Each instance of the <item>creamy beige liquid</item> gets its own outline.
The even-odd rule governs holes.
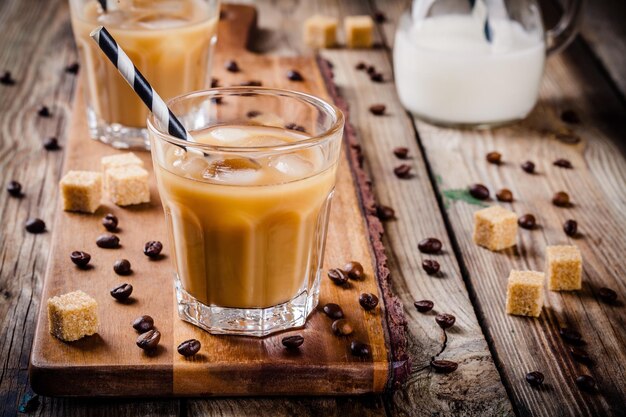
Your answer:
[[[155,155],[155,161],[162,160],[156,171],[160,195],[163,202],[174,248],[177,270],[184,289],[204,304],[235,308],[269,307],[288,301],[303,290],[315,276],[322,256],[323,239],[329,196],[334,187],[336,165],[329,166],[320,148],[311,148],[277,156],[258,153],[252,159],[224,156],[201,156],[172,147],[161,157]],[[192,134],[197,141],[217,145],[242,146],[287,144],[306,137],[299,133],[277,128],[250,126],[219,126]]]
[[[98,118],[109,124],[116,123],[131,127],[145,127],[148,110],[89,35],[92,30],[101,25],[105,26],[142,73],[164,100],[192,91],[202,89],[208,86],[209,59],[217,28],[217,18],[203,0],[127,0],[119,3],[119,9],[105,14],[96,0],[86,3],[80,13],[72,6],[72,25],[84,68],[87,72],[89,101]]]

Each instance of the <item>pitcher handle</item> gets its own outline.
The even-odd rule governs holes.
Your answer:
[[[577,33],[582,14],[584,0],[569,0],[559,21],[552,29],[546,32],[546,50],[548,55],[558,52],[566,47],[573,39]]]

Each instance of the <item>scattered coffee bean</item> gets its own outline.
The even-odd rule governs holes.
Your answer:
[[[292,336],[288,336],[283,338],[282,341],[283,346],[287,348],[288,349],[296,349],[300,347],[303,343],[304,341],[304,337],[300,335],[294,335]]]
[[[440,240],[435,238],[427,238],[422,240],[418,244],[418,248],[420,252],[428,254],[436,254],[440,252],[442,248],[442,244]]]
[[[566,235],[573,237],[577,235],[577,228],[578,226],[576,221],[572,219],[568,219],[570,220],[565,221],[563,225],[563,229]]]
[[[284,126],[286,129],[298,131],[303,132],[307,131],[306,130],[304,127],[295,123],[289,123]]]
[[[214,96],[210,98],[210,100],[211,102],[217,105],[219,105],[223,103],[223,97],[221,96]]]
[[[582,343],[582,337],[580,333],[574,330],[567,328],[560,328],[559,333],[562,339],[567,343],[575,345],[578,345]]]
[[[560,191],[556,193],[555,193],[553,197],[552,202],[555,206],[562,207],[569,207],[570,205],[570,200],[569,196],[566,192]]]
[[[154,321],[152,317],[148,315],[143,315],[138,317],[133,321],[132,326],[134,329],[140,333],[144,333],[154,328]]]
[[[562,168],[571,169],[573,168],[573,166],[569,160],[565,159],[558,159],[552,163],[554,165]]]
[[[359,297],[359,304],[366,310],[373,310],[378,305],[379,301],[378,297],[375,295],[371,293],[362,293]]]
[[[18,182],[13,180],[8,183],[7,188],[7,192],[13,197],[21,197],[22,195],[22,184]]]
[[[571,132],[559,132],[554,135],[556,139],[564,143],[569,144],[576,144],[580,142],[581,138],[575,134]]]
[[[119,300],[125,300],[129,298],[129,297],[132,293],[133,289],[132,285],[127,283],[124,283],[114,288],[110,291],[111,296],[116,299]]]
[[[324,313],[329,317],[333,319],[340,319],[344,317],[344,314],[342,309],[338,304],[332,303],[327,303],[323,308]]]
[[[364,277],[364,271],[363,267],[360,263],[355,261],[351,261],[344,265],[344,270],[347,274],[350,279],[357,280],[362,280]]]
[[[145,243],[144,248],[144,254],[149,257],[152,258],[157,258],[160,254],[163,248],[162,242],[158,241],[149,241]]]
[[[455,316],[447,313],[441,313],[436,315],[435,320],[439,326],[443,329],[451,328],[454,324],[456,319]]]
[[[51,117],[51,113],[48,107],[46,106],[42,106],[38,111],[38,115],[41,117]]]
[[[596,382],[595,380],[592,376],[584,374],[579,376],[578,376],[575,381],[578,387],[582,390],[587,392],[591,392],[595,391],[596,387]]]
[[[387,18],[385,14],[381,11],[375,11],[373,15],[373,18],[375,22],[379,23],[383,23],[387,21]]]
[[[212,78],[211,81],[211,88],[215,88],[219,87],[219,79],[215,78]]]
[[[262,81],[258,80],[249,80],[239,84],[239,86],[258,87],[262,86]]]
[[[454,371],[458,368],[458,364],[455,362],[447,360],[431,360],[431,366],[435,372],[440,373],[446,373],[444,374],[450,373]]]
[[[0,84],[9,86],[14,85],[15,85],[16,82],[12,75],[10,71],[5,71],[1,78],[0,79]]]
[[[408,157],[409,149],[406,147],[397,147],[393,149],[393,152],[396,157],[400,159],[405,159]]]
[[[394,173],[398,178],[403,179],[407,179],[411,177],[411,166],[407,164],[402,164],[394,168]]]
[[[232,60],[230,60],[225,63],[225,69],[230,72],[239,72],[240,70],[240,69],[236,61]]]
[[[370,79],[371,81],[380,83],[384,82],[384,78],[382,74],[377,72],[374,72],[370,74]]]
[[[609,288],[605,287],[601,287],[603,288],[600,288],[598,294],[601,300],[606,303],[609,304],[615,303],[617,300],[617,293],[613,290]]]
[[[563,122],[570,124],[576,124],[580,123],[580,119],[577,113],[572,110],[566,110],[562,112],[560,117]]]
[[[74,62],[66,67],[65,70],[68,73],[72,74],[76,74],[79,72],[80,66],[78,62]]]
[[[571,355],[574,359],[575,360],[581,363],[590,364],[592,363],[591,357],[589,355],[585,350],[575,347],[570,347],[569,350]]]
[[[349,335],[353,332],[353,328],[349,322],[345,319],[338,319],[333,322],[331,328],[334,334],[338,336],[344,336]]]
[[[113,268],[115,273],[122,276],[131,274],[132,271],[130,262],[126,259],[120,259],[115,262]]]
[[[357,341],[352,341],[350,345],[350,350],[352,354],[353,355],[359,357],[365,357],[370,355],[370,346],[367,344]]]
[[[88,264],[90,262],[91,256],[89,253],[82,251],[75,251],[71,252],[70,257],[71,261],[76,265],[81,268],[85,268]]]
[[[159,331],[155,329],[151,329],[146,332],[139,335],[136,341],[137,346],[142,349],[148,351],[154,350],[158,345],[160,341],[161,335]]]
[[[382,221],[386,221],[391,220],[395,218],[395,210],[392,208],[388,206],[382,205],[377,205],[376,208],[376,214],[378,218]]]
[[[50,137],[45,140],[43,144],[44,149],[48,150],[49,151],[55,151],[60,149],[60,147],[58,143],[58,139],[55,137]]]
[[[304,81],[304,79],[300,72],[299,72],[296,70],[289,70],[287,73],[287,78],[291,81],[296,81],[301,82],[299,81]]]
[[[200,341],[196,339],[190,339],[185,341],[178,345],[177,349],[178,353],[185,357],[189,357],[194,355],[200,351],[201,345]]]
[[[102,234],[97,238],[96,243],[98,247],[102,248],[111,249],[118,248],[119,246],[119,239],[116,235],[110,234]]]
[[[117,230],[118,224],[118,218],[113,214],[109,213],[102,219],[102,223],[106,230],[113,232]]]
[[[346,284],[348,281],[348,277],[346,273],[342,270],[337,268],[333,268],[335,269],[330,269],[327,274],[328,278],[336,285],[340,286]]]
[[[433,275],[438,273],[440,269],[440,264],[435,260],[427,259],[422,261],[422,267],[427,274],[429,275]]]
[[[523,171],[527,172],[525,173],[533,174],[535,171],[535,164],[531,161],[527,161],[523,163],[522,163],[521,167]]]
[[[489,191],[487,187],[481,184],[476,183],[478,184],[472,184],[468,189],[469,192],[471,196],[479,200],[487,200],[489,197]]]
[[[531,214],[527,214],[520,216],[518,219],[518,225],[521,227],[525,229],[531,230],[535,228],[536,226],[536,221],[535,217]]]
[[[544,376],[541,372],[537,371],[533,371],[526,374],[525,378],[528,384],[532,386],[537,387],[543,384],[544,380]]]
[[[367,67],[367,65],[363,62],[362,61],[356,64],[355,69],[361,71],[361,70],[365,70]]]
[[[513,195],[511,191],[511,190],[504,188],[500,190],[496,193],[497,200],[503,202],[512,202],[513,200]]]
[[[502,156],[500,152],[493,151],[488,153],[487,152],[486,159],[489,163],[498,165],[501,164],[501,160]]]
[[[367,74],[370,75],[376,73],[376,70],[374,66],[372,65],[371,65],[366,68],[366,69]]]
[[[249,118],[253,118],[257,117],[262,114],[261,113],[260,111],[253,110],[246,112],[246,117]]]
[[[46,229],[46,225],[44,221],[38,218],[29,218],[26,223],[25,225],[25,229],[29,232],[35,234],[43,233]]]
[[[369,111],[374,115],[375,115],[379,116],[384,114],[386,109],[386,106],[382,104],[374,104],[369,107]]]
[[[434,303],[432,301],[428,300],[420,300],[414,302],[414,305],[418,311],[419,312],[424,313],[430,311],[434,307]]]

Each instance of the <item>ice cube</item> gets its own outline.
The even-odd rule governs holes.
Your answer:
[[[296,154],[287,154],[271,158],[269,165],[278,171],[291,177],[301,177],[301,178],[309,176],[312,172],[314,168],[314,164],[308,160]]]
[[[284,145],[290,143],[289,141],[277,136],[265,135],[255,135],[243,140],[240,144],[240,146],[245,147],[252,147],[275,146]]]
[[[209,163],[204,158],[191,156],[184,159],[180,164],[179,169],[183,172],[185,176],[195,179],[202,179],[204,175],[205,170],[209,167]]]
[[[250,134],[245,130],[236,128],[225,127],[213,129],[209,132],[211,136],[221,144],[225,145],[234,144],[250,137]]]
[[[226,159],[213,161],[204,171],[203,176],[206,179],[219,180],[217,181],[226,182],[230,184],[249,184],[255,182],[261,175],[260,171],[261,165],[254,160],[247,158],[228,158]]]
[[[179,27],[183,26],[189,22],[185,19],[170,15],[161,13],[156,13],[154,14],[146,15],[141,17],[134,21],[134,25],[138,28],[148,29],[152,30],[165,29]]]

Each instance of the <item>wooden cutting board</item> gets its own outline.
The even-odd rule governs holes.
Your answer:
[[[382,391],[399,383],[409,367],[405,356],[404,321],[401,305],[389,292],[384,253],[380,240],[381,226],[373,214],[373,201],[367,179],[359,165],[359,148],[352,128],[348,126],[331,215],[319,306],[332,301],[340,304],[356,331],[349,337],[334,336],[330,329],[331,321],[319,309],[311,315],[305,328],[263,338],[213,336],[179,319],[176,311],[173,287],[173,270],[163,214],[153,175],[151,179],[151,203],[124,209],[107,202],[93,215],[63,212],[59,207],[52,230],[53,237],[30,364],[30,376],[33,389],[40,394],[70,396],[177,396],[303,394],[352,394]],[[263,85],[305,91],[329,99],[329,91],[337,98],[330,68],[312,56],[287,58],[252,54],[244,46],[256,23],[256,11],[253,7],[226,5],[219,27],[219,39],[214,61],[214,74],[223,86],[237,84],[250,80],[261,80]],[[49,297],[79,289],[98,299],[100,327],[98,334],[72,343],[65,343],[49,335],[45,300]],[[65,147],[66,156],[64,172],[73,169],[98,170],[101,156],[119,152],[88,137],[82,89],[80,81],[75,99],[71,126]],[[142,313],[151,315],[163,336],[158,350],[149,356],[135,345],[137,334],[129,323]],[[336,287],[326,277],[327,268],[340,266],[352,259],[364,264],[367,278],[347,289]],[[105,231],[100,222],[109,211],[120,219],[121,249],[109,250],[98,248],[95,243],[96,237]],[[165,243],[165,259],[151,262],[141,251],[147,240],[159,240]],[[117,303],[109,294],[109,290],[122,282],[132,283],[134,290],[131,303]],[[175,352],[178,343],[191,338],[200,340],[203,348],[195,357],[187,359]],[[76,249],[92,254],[93,269],[79,270],[70,262],[69,254]],[[371,313],[360,308],[358,297],[361,292],[377,293],[382,303]],[[285,351],[280,340],[290,334],[302,334],[306,340],[298,353]],[[350,340],[358,340],[371,345],[371,357],[363,359],[352,356],[349,349]],[[129,277],[119,277],[111,270],[114,260],[128,258],[135,272]],[[242,71],[233,75],[223,70],[223,62],[235,58]],[[285,73],[295,68],[305,76],[305,82],[289,82]],[[149,152],[138,152],[148,168],[152,167]]]

